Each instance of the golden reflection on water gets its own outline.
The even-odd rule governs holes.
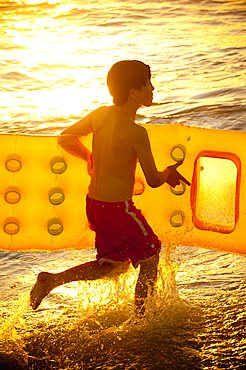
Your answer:
[[[111,104],[112,100],[106,88],[106,73],[112,64],[121,59],[140,59],[152,65],[155,86],[154,101],[162,101],[167,94],[177,91],[188,96],[194,94],[194,91],[202,92],[227,86],[238,86],[241,82],[240,74],[233,73],[232,68],[241,68],[238,66],[224,63],[220,64],[224,54],[219,50],[222,42],[224,48],[241,47],[246,43],[246,35],[240,32],[242,26],[241,22],[217,22],[204,33],[204,25],[212,21],[214,16],[204,12],[202,22],[196,22],[196,34],[190,33],[194,26],[195,17],[200,8],[195,4],[190,4],[192,12],[179,13],[179,6],[172,3],[172,12],[169,8],[170,4],[158,3],[146,13],[146,4],[117,2],[117,9],[112,1],[88,1],[83,3],[51,0],[46,2],[46,6],[40,6],[36,0],[26,0],[19,3],[29,5],[24,13],[20,7],[4,13],[7,41],[12,47],[9,59],[16,59],[18,63],[13,70],[23,75],[16,78],[16,86],[6,83],[6,88],[18,96],[18,104],[15,103],[15,99],[9,95],[4,97],[6,106],[15,106],[16,116],[25,114],[26,120],[39,121],[44,117],[47,121],[52,117],[78,117],[103,104]],[[219,3],[214,6],[218,14],[232,5]],[[147,117],[144,122],[153,114],[143,109],[142,111]],[[165,14],[165,23],[159,21],[161,13]],[[11,121],[11,116],[5,114],[4,121]],[[176,21],[175,10],[179,14],[179,22]],[[142,19],[138,20],[138,16],[142,9]],[[98,10],[100,17],[94,16]],[[168,31],[164,28],[168,23]],[[71,16],[75,10],[75,17]],[[190,55],[187,48],[190,46]]]
[[[32,19],[31,17],[24,19],[17,13],[15,17],[14,27],[9,28],[8,32],[12,43],[19,47],[18,54],[18,59],[23,62],[24,68],[18,67],[18,72],[33,79],[38,83],[36,87],[34,81],[31,91],[25,91],[26,99],[34,104],[32,111],[33,119],[45,116],[61,116],[80,115],[81,111],[88,111],[92,109],[97,105],[104,103],[109,103],[111,99],[105,84],[106,75],[91,67],[91,58],[86,56],[86,50],[90,51],[93,46],[94,41],[87,37],[87,32],[81,27],[80,32],[83,35],[78,36],[74,29],[68,25],[65,20],[57,18],[60,14],[64,14],[77,6],[74,4],[61,4],[56,8],[50,11],[49,17],[36,18]],[[110,39],[106,34],[100,46],[101,50],[110,43]],[[75,55],[80,49],[82,53],[81,58]],[[39,90],[40,82],[45,85]],[[36,2],[28,1],[25,4],[31,4]],[[104,63],[107,63],[106,56],[104,55]],[[8,17],[12,18],[14,14],[10,13]]]

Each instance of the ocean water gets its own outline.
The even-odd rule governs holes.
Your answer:
[[[81,117],[102,104],[112,104],[105,82],[107,72],[112,64],[121,59],[139,59],[150,65],[155,88],[153,107],[139,109],[137,123],[180,123],[201,127],[245,131],[246,120],[246,1],[154,0],[114,0],[62,0],[32,0],[6,1],[0,0],[0,133],[56,135]],[[133,294],[138,271],[133,269],[117,280],[71,283],[55,289],[42,303],[36,312],[29,308],[29,292],[39,272],[44,270],[57,272],[95,258],[95,249],[55,252],[0,252],[0,369],[89,369],[120,370],[237,369],[246,369],[246,257],[199,248],[178,246],[174,249],[163,246],[158,279],[154,299],[149,301],[146,316],[141,322],[134,322],[133,305]]]

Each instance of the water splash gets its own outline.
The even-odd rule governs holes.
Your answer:
[[[191,320],[191,307],[179,297],[176,279],[178,264],[172,263],[170,254],[173,248],[169,247],[163,253],[160,263],[159,275],[154,294],[149,297],[145,317],[141,320],[137,321],[134,315],[134,290],[139,271],[132,268],[125,274],[114,280],[100,280],[93,282],[79,282],[77,289],[78,300],[72,303],[67,300],[56,302],[53,307],[53,302],[34,312],[27,308],[29,303],[29,293],[25,294],[16,304],[14,310],[8,307],[8,318],[3,324],[1,330],[0,364],[6,366],[11,363],[24,369],[112,369],[116,366],[121,369],[134,368],[143,368],[143,361],[150,364],[150,353],[153,362],[154,342],[158,347],[165,345],[165,349],[162,348],[162,355],[156,353],[156,363],[160,362],[170,364],[170,342],[187,339],[187,324],[189,328],[189,336],[195,331],[190,328],[195,325]],[[186,355],[179,345],[180,359],[189,356],[197,358],[197,351],[186,349]]]
[[[25,330],[25,320],[22,318],[29,305],[29,294],[23,294],[20,299],[13,304],[11,308],[11,315],[3,323],[0,329],[0,366],[1,364],[1,358],[5,362],[14,364],[18,363],[18,359],[21,358],[27,365],[27,360],[26,358],[27,354],[24,349],[24,343],[22,335],[22,331]]]

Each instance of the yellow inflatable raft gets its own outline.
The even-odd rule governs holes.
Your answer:
[[[191,188],[182,183],[174,189],[165,183],[161,188],[153,189],[146,184],[141,168],[137,167],[134,202],[141,210],[164,244],[197,246],[239,254],[246,254],[245,232],[246,228],[246,133],[242,132],[205,129],[178,125],[144,125],[148,130],[155,159],[159,170],[182,159],[185,161],[179,169],[181,174],[192,182]],[[85,212],[85,198],[90,180],[84,161],[68,154],[58,144],[57,137],[1,134],[0,142],[0,249],[9,251],[58,250],[88,248],[94,247],[94,234],[88,227]],[[83,140],[84,145],[91,148],[91,135]]]

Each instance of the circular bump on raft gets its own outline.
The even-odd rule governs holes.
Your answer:
[[[4,222],[4,224],[3,228],[6,234],[7,233],[9,235],[14,235],[18,233],[20,229],[20,227],[19,220],[15,217],[8,217]]]
[[[51,158],[50,163],[51,171],[56,174],[60,174],[66,171],[67,167],[67,165],[63,157],[59,156],[54,156],[56,157]]]
[[[5,191],[5,193],[4,197],[5,201],[10,204],[15,204],[19,202],[21,198],[21,195],[20,188],[19,188],[16,186],[9,186]]]
[[[170,220],[171,225],[174,227],[181,227],[184,223],[185,215],[183,211],[179,210],[175,210],[171,215]]]
[[[11,172],[18,172],[22,167],[22,159],[20,155],[16,153],[11,153],[6,157],[5,166],[6,169]]]
[[[49,233],[54,236],[57,235],[61,234],[63,231],[63,226],[61,220],[58,218],[51,218],[53,219],[49,219],[47,223],[47,228]]]
[[[49,195],[48,193],[50,203],[54,205],[58,205],[62,203],[63,203],[64,199],[65,201],[65,196],[61,188],[59,187],[54,187],[49,190]]]
[[[176,145],[172,148],[171,152],[171,156],[174,161],[178,162],[185,159],[186,151],[186,149],[184,145],[180,144],[177,145]]]
[[[182,181],[180,181],[180,185],[177,185],[175,188],[171,187],[170,188],[171,192],[175,195],[181,195],[185,193],[186,188],[186,184]]]

